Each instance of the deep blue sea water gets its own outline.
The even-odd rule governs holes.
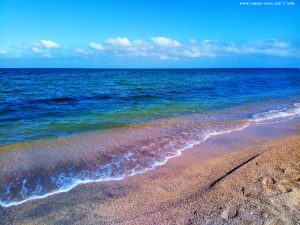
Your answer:
[[[204,142],[212,136],[243,130],[252,125],[274,123],[292,119],[300,116],[300,69],[166,69],[162,70],[122,69],[115,70],[103,69],[0,69],[0,205],[6,207],[21,204],[29,200],[43,198],[61,192],[68,191],[79,184],[97,181],[117,180],[143,172],[166,163],[168,159],[180,155],[182,151]]]
[[[0,145],[44,138],[62,136],[80,132],[124,126],[128,124],[154,120],[161,118],[193,113],[197,113],[275,99],[282,100],[300,96],[300,69],[190,69],[138,70],[120,69],[116,70],[100,69],[0,69]]]

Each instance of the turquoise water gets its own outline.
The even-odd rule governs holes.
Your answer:
[[[170,158],[178,156],[185,150],[202,143],[213,136],[240,131],[248,127],[291,120],[300,116],[300,70],[296,69],[193,69],[171,70],[111,70],[71,69],[0,69],[0,98],[0,206],[7,207],[21,204],[30,200],[44,198],[57,193],[68,191],[80,184],[91,182],[103,182],[111,180],[119,180],[165,164]]]
[[[192,113],[198,113],[275,99],[275,100],[294,98],[300,95],[300,70],[296,69],[197,69],[151,70],[114,70],[92,69],[0,69],[0,145],[51,137],[64,136],[80,132],[125,126],[129,124]]]

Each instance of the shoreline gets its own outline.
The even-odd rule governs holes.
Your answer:
[[[5,171],[0,181],[4,184],[0,186],[3,196],[1,194],[1,207],[9,207],[19,205],[32,200],[41,199],[60,193],[64,193],[82,184],[120,180],[155,169],[165,164],[171,159],[182,155],[183,151],[193,148],[216,136],[221,136],[233,133],[233,135],[254,126],[272,126],[273,121],[277,124],[277,118],[282,123],[287,123],[295,118],[299,113],[299,103],[293,103],[293,107],[279,110],[269,110],[265,112],[256,114],[253,118],[220,122],[212,120],[208,123],[196,117],[177,117],[150,123],[135,124],[126,129],[109,130],[105,132],[96,132],[69,138],[59,138],[42,142],[33,143],[33,145],[18,149],[2,152],[0,160],[0,170]],[[227,116],[231,115],[232,109],[228,109]],[[216,112],[217,116],[221,112]]]
[[[68,224],[151,224],[151,221],[163,221],[159,224],[204,224],[214,221],[217,225],[229,221],[237,223],[244,222],[246,209],[240,206],[247,197],[243,194],[248,186],[258,185],[252,193],[252,199],[260,199],[259,195],[264,196],[261,191],[262,180],[272,190],[277,190],[276,184],[280,184],[284,173],[280,174],[269,162],[273,161],[280,166],[280,159],[286,162],[294,175],[299,176],[299,165],[291,165],[300,160],[300,148],[299,121],[294,125],[294,121],[283,124],[274,124],[266,126],[258,126],[242,131],[237,134],[227,134],[211,138],[207,142],[186,151],[179,157],[172,158],[166,164],[148,172],[129,177],[123,180],[93,183],[78,186],[68,192],[59,194],[43,199],[27,202],[21,205],[8,208],[0,207],[0,217],[4,224],[52,224],[56,222],[62,222]],[[253,217],[249,212],[246,218],[250,221],[254,218],[256,222],[282,220],[267,212],[269,217]],[[285,195],[289,193],[296,194],[296,209],[299,209],[299,188],[280,194]],[[223,204],[230,200],[238,204],[231,203],[229,209]],[[272,137],[263,137],[262,133],[266,134],[267,130]],[[257,161],[266,166],[256,166]],[[299,186],[298,177],[294,183]],[[268,170],[268,174],[258,174]],[[294,224],[288,220],[286,224]],[[250,183],[245,178],[251,178]],[[216,200],[214,196],[219,196]],[[286,155],[290,153],[291,157]]]
[[[0,207],[8,207],[17,206],[25,203],[29,201],[32,201],[46,198],[53,195],[61,193],[65,193],[80,185],[82,185],[90,183],[107,182],[112,181],[117,181],[125,179],[128,177],[134,176],[140,174],[146,173],[152,170],[154,170],[158,167],[165,165],[169,160],[176,157],[180,157],[183,153],[185,151],[194,148],[194,147],[203,143],[212,137],[236,132],[241,131],[245,129],[251,125],[247,124],[246,125],[228,130],[217,132],[208,133],[203,139],[195,143],[193,143],[182,148],[177,150],[173,155],[168,156],[164,159],[162,161],[158,161],[156,162],[148,168],[145,168],[139,171],[135,171],[131,174],[127,174],[121,177],[115,177],[91,180],[81,180],[76,182],[65,188],[62,188],[55,191],[46,193],[47,194],[41,195],[33,196],[27,199],[25,199],[21,201],[12,201],[8,203],[4,202],[0,202]]]

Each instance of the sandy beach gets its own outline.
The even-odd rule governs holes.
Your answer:
[[[299,1],[221,1],[175,0],[171,1],[111,0],[94,1],[74,0],[0,0],[0,30],[3,34],[0,38],[0,225],[300,225],[300,24]]]
[[[66,193],[57,194],[46,198],[27,202],[21,205],[0,209],[1,224],[227,224],[297,224],[300,220],[300,144],[299,125],[295,125],[295,120],[284,124],[261,125],[238,132],[213,137],[203,144],[183,152],[181,156],[169,160],[167,164],[147,172],[126,178],[120,181],[100,182],[81,185]]]

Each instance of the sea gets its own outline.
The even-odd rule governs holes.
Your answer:
[[[200,145],[212,136],[241,131],[251,126],[282,122],[300,116],[300,72],[299,68],[283,69],[279,68],[261,69],[249,69],[0,69],[0,206],[9,207],[70,190],[80,184],[92,182],[105,182],[111,180],[118,180],[154,169],[165,164],[170,158],[180,156],[184,150]]]

